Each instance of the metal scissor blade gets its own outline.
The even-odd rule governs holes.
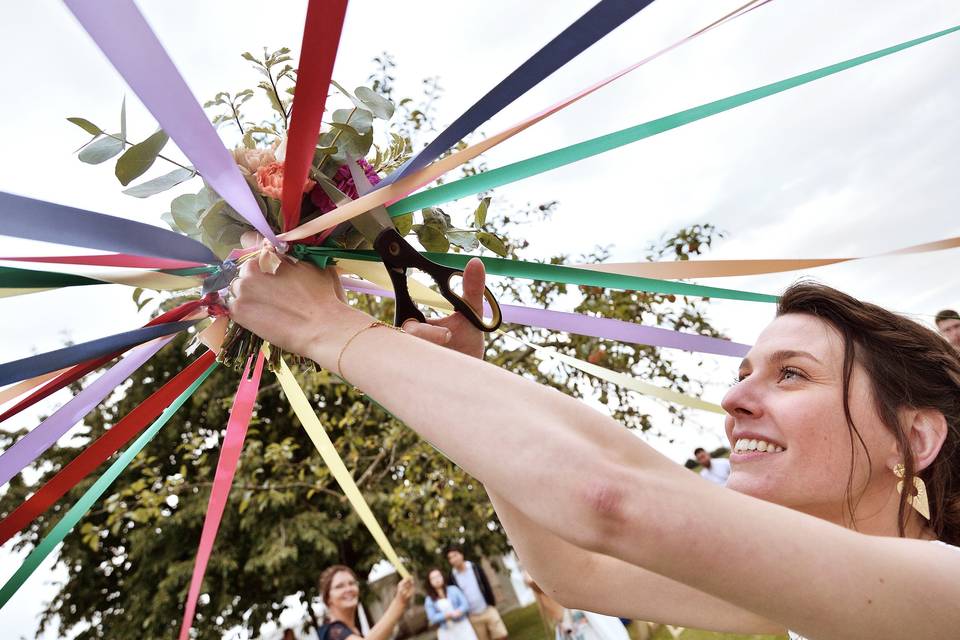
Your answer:
[[[351,220],[356,229],[373,243],[382,231],[396,227],[385,207],[381,205]],[[355,186],[359,195],[364,195],[372,190],[372,185],[364,171],[359,165],[358,160],[349,157],[347,164]]]

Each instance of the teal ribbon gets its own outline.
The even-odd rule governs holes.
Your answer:
[[[393,217],[472,195],[527,178],[682,126],[753,102],[947,35],[960,30],[960,25],[951,28],[819,69],[731,96],[625,129],[435,187],[399,200],[387,208]]]
[[[460,254],[423,252],[425,257],[439,264],[463,270],[470,258],[477,257],[482,260],[488,273],[495,275],[568,284],[710,298],[717,298],[746,301],[776,303],[777,297],[772,295],[712,287],[673,281],[663,280],[596,271],[561,265]],[[349,259],[380,262],[380,257],[376,252],[367,250],[349,250],[300,245],[294,245],[292,251],[296,258],[308,260],[324,267],[330,259]]]

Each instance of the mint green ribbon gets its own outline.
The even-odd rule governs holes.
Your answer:
[[[685,125],[840,72],[958,31],[960,26],[951,28],[848,60],[676,113],[632,127],[458,180],[404,198],[387,207],[389,212],[394,217],[475,194],[527,178]]]
[[[777,302],[777,297],[772,295],[663,280],[596,271],[568,266],[461,254],[423,252],[425,257],[439,264],[463,270],[470,258],[477,257],[482,260],[488,273],[495,275],[568,284],[689,296],[759,302]],[[331,259],[351,259],[377,262],[382,260],[376,252],[367,250],[348,250],[295,244],[292,250],[295,257],[311,261],[322,267]]]
[[[14,574],[0,590],[0,609],[4,606],[43,561],[66,536],[132,461],[157,434],[174,414],[193,394],[218,365],[214,362],[204,373],[170,405],[150,427],[134,441],[64,516],[33,550]]]

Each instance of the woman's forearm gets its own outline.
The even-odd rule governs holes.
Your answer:
[[[393,636],[393,632],[406,610],[406,604],[395,597],[381,618],[370,630],[364,640],[388,640]]]

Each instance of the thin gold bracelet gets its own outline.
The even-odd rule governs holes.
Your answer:
[[[345,380],[342,371],[341,363],[343,355],[350,344],[359,336],[366,331],[378,327],[386,327],[399,332],[404,333],[403,329],[377,320],[359,330],[348,339],[340,350],[337,360],[337,372],[340,377]]]

